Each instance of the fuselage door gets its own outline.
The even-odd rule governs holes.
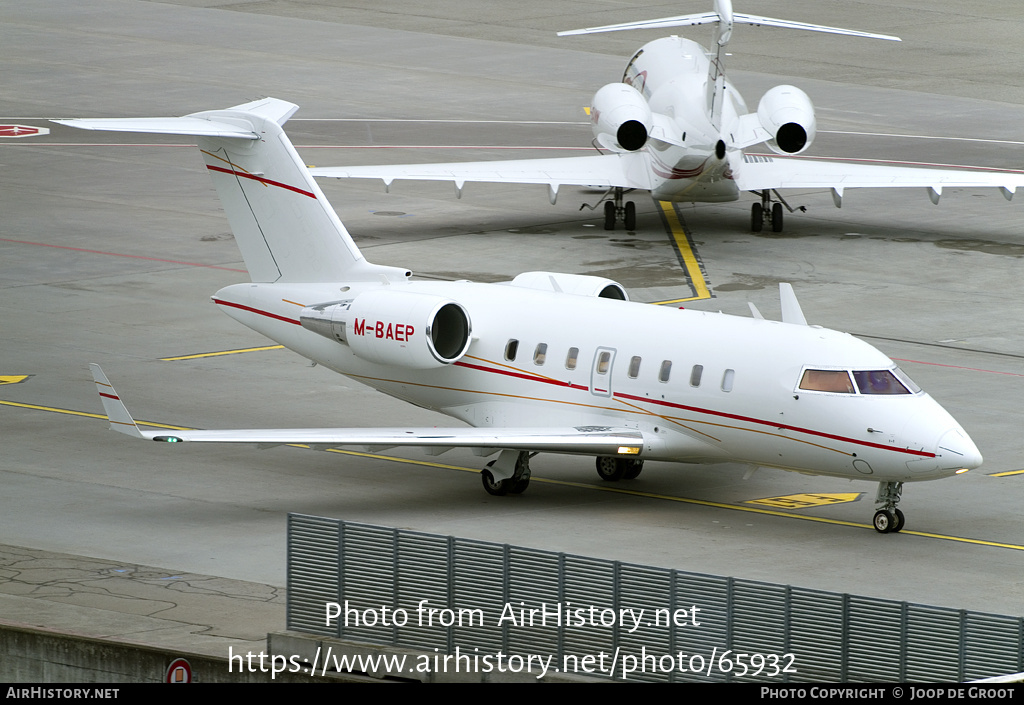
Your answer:
[[[591,391],[594,395],[606,397],[610,397],[612,393],[611,386],[611,381],[612,371],[616,350],[611,348],[600,347],[596,350],[591,377]]]

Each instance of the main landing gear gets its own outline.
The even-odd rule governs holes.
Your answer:
[[[797,211],[806,212],[806,206],[800,206],[794,210],[775,190],[767,189],[751,192],[761,197],[761,203],[753,203],[751,210],[751,232],[761,232],[766,224],[770,224],[772,231],[777,233],[782,232],[784,215],[783,206],[791,213]],[[772,193],[778,202],[772,204]]]
[[[604,201],[604,230],[614,230],[617,222],[621,220],[626,231],[633,231],[636,227],[636,207],[634,202],[630,201],[624,203],[622,199],[627,190],[619,186],[607,191],[599,202],[593,206],[586,204],[581,205],[580,210],[584,208],[596,209],[598,204]],[[610,196],[612,200],[607,200]]]
[[[503,450],[497,460],[490,461],[481,472],[482,483],[485,491],[494,496],[502,496],[510,494],[520,494],[526,490],[530,481],[529,459],[536,454],[523,451]],[[639,477],[645,462],[640,460],[611,457],[596,457],[597,472],[602,479],[608,481],[630,480]]]
[[[874,528],[881,533],[895,533],[901,531],[905,524],[905,516],[896,506],[900,499],[903,482],[881,482],[879,487],[875,502],[876,505],[883,505],[875,514],[873,521]]]
[[[481,473],[483,487],[490,494],[496,496],[503,496],[509,494],[520,494],[528,488],[530,479],[529,459],[533,455],[525,451],[503,450],[497,460],[490,461]]]
[[[598,474],[604,481],[618,481],[624,479],[634,479],[639,476],[643,468],[644,460],[639,460],[611,457],[596,457],[596,466]]]

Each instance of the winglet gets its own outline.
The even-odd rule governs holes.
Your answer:
[[[104,410],[111,424],[111,429],[136,438],[143,438],[143,435],[98,364],[90,363],[90,368],[95,383],[103,404]]]
[[[782,316],[783,322],[801,325],[808,325],[791,284],[787,283],[780,283],[780,293]]]

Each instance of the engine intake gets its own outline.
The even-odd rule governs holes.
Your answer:
[[[816,135],[816,120],[813,106],[808,96],[801,89],[788,85],[781,85],[773,88],[764,95],[758,105],[757,116],[762,127],[773,136],[767,143],[770,149],[781,154],[797,154],[807,149]]]
[[[646,143],[653,126],[653,117],[646,99],[632,86],[622,83],[613,83],[606,85],[597,91],[592,101],[591,112],[592,130],[600,145],[614,151],[635,151],[641,149]]]
[[[300,322],[303,328],[348,346],[355,355],[371,362],[417,369],[428,369],[454,363],[466,353],[471,342],[471,323],[468,313],[462,305],[447,298],[432,295],[383,289],[364,292],[350,300],[326,303],[304,308],[300,315]]]

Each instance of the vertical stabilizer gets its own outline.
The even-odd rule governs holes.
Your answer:
[[[208,111],[177,118],[77,120],[57,121],[81,129],[195,135],[203,158],[210,173],[252,281],[297,283],[393,279],[405,279],[406,270],[367,263],[281,127],[297,109],[297,105],[270,98],[222,110]]]

